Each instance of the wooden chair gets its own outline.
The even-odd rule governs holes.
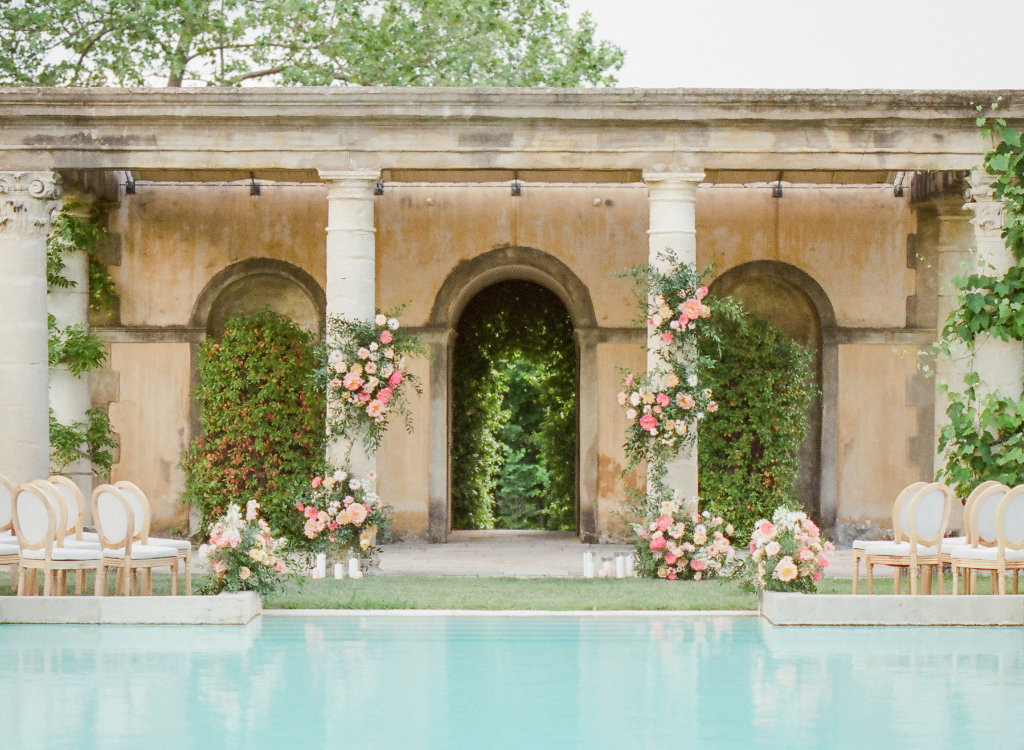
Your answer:
[[[46,481],[57,490],[65,505],[67,518],[67,524],[65,532],[65,546],[93,546],[99,549],[99,539],[97,533],[84,531],[84,522],[87,512],[86,502],[77,484],[69,478],[61,475],[53,475]],[[85,572],[79,572],[76,582],[76,594],[81,594],[85,580]]]
[[[106,483],[94,489],[92,499],[93,518],[100,540],[104,565],[118,569],[117,589],[127,596],[132,595],[136,587],[137,571],[144,571],[140,589],[143,594],[152,594],[152,568],[170,566],[172,579],[172,595],[178,595],[178,557],[176,549],[142,544],[134,541],[137,524],[131,504],[118,488]]]
[[[190,541],[186,540],[163,538],[153,538],[148,535],[152,518],[152,509],[147,497],[143,491],[136,485],[128,481],[119,481],[114,484],[122,493],[132,506],[136,521],[136,529],[133,540],[138,543],[162,547],[169,547],[176,550],[179,558],[183,565],[186,595],[191,595],[191,558],[192,546]]]
[[[991,487],[998,486],[1006,486],[996,481],[985,481],[974,488],[965,501],[963,506],[962,523],[962,529],[963,533],[961,536],[944,538],[943,547],[951,549],[955,545],[970,545],[970,530],[971,508],[973,504],[981,495],[986,490]],[[943,553],[945,563],[949,563],[947,551]]]
[[[998,505],[1010,488],[997,482],[986,482],[973,491],[965,504],[965,520],[964,527],[967,534],[965,539],[945,539],[941,557],[944,563],[949,563],[953,567],[953,554],[959,550],[983,547],[995,547],[997,543],[995,524],[995,516]],[[964,593],[976,593],[977,583],[977,572],[972,570],[964,588]],[[996,580],[993,575],[991,582],[992,593],[996,593]],[[954,574],[955,594],[958,590],[958,581]]]
[[[1024,566],[1024,484],[1008,490],[1004,487],[989,488],[975,505],[974,532],[971,546],[954,548],[951,553],[953,572],[954,595],[959,593],[959,571],[969,571],[970,575],[965,583],[965,593],[976,593],[976,570],[988,570],[993,572],[994,593],[1006,595],[1006,572],[1011,569],[1014,574],[1014,594],[1018,593],[1019,572]],[[984,544],[993,540],[995,544]]]
[[[63,571],[89,569],[95,570],[94,596],[102,596],[106,587],[104,562],[102,553],[97,549],[64,548],[56,546],[56,538],[58,534],[58,518],[51,501],[38,486],[31,484],[19,484],[14,489],[14,502],[12,508],[12,518],[20,550],[20,561],[18,587],[18,596],[36,592],[37,571],[42,569],[44,576],[43,595],[62,594],[62,589],[54,584],[54,575]],[[30,586],[26,580],[28,571],[32,571]]]
[[[901,491],[894,502],[892,513],[894,535],[898,534],[899,520],[900,513],[904,503],[909,501],[919,489],[923,488],[928,483],[922,482],[914,482]],[[859,594],[859,577],[860,561],[864,557],[866,546],[880,540],[855,540],[852,545],[853,551],[853,569],[852,594]],[[873,578],[869,574],[867,584],[867,594],[873,594]]]
[[[14,486],[2,475],[0,475],[0,565],[10,565],[10,585],[12,590],[16,590],[19,573],[19,549],[13,529],[12,513],[13,495]]]
[[[896,538],[894,542],[871,542],[866,544],[863,557],[866,564],[869,592],[873,583],[873,566],[879,564],[892,566],[894,570],[894,593],[900,593],[899,578],[901,568],[906,567],[909,573],[911,594],[917,594],[917,576],[919,567],[925,566],[924,586],[927,593],[931,593],[931,568],[940,566],[942,543],[955,495],[950,488],[941,483],[931,483],[920,489],[900,508],[894,529]],[[938,577],[940,594],[944,593],[944,582],[941,573]]]

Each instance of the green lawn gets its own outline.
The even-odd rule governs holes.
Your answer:
[[[263,606],[268,609],[484,609],[507,610],[756,610],[756,597],[730,582],[671,582],[645,579],[601,580],[543,578],[529,579],[494,578],[387,576],[371,576],[358,581],[334,579],[290,581],[282,592],[267,598]],[[851,580],[825,578],[819,584],[820,593],[847,594],[851,592]],[[154,594],[169,595],[171,581],[165,574],[154,578]],[[892,578],[882,578],[875,581],[876,594],[892,594]],[[10,593],[8,572],[0,574],[0,594]],[[988,594],[988,580],[979,582],[980,593]],[[198,590],[205,577],[196,576],[194,582]],[[946,575],[946,592],[951,591],[951,577]],[[109,576],[108,587],[112,594],[113,576]],[[861,593],[866,592],[866,581],[861,580]],[[91,594],[91,575],[85,592]],[[908,592],[908,583],[903,581],[903,593]]]

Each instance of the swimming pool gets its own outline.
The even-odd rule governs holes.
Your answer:
[[[407,750],[445,748],[914,748],[1021,747],[1024,710],[1024,632],[1019,628],[774,628],[757,617],[385,617],[262,618],[245,627],[0,625],[0,748],[136,748],[378,748]]]

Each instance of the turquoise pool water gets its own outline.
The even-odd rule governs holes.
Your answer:
[[[518,618],[442,617],[271,618],[243,627],[0,626],[0,747],[54,749],[383,748],[387,750],[474,748],[659,748],[1016,748],[1024,746],[1024,633],[1019,629],[923,628],[773,628],[757,618],[703,617]]]

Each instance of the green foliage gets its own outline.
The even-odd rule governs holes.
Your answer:
[[[14,0],[0,8],[0,85],[89,86],[146,84],[162,78],[168,86],[180,86],[185,82],[234,87],[248,81],[294,85],[555,86],[614,85],[614,71],[622,66],[623,52],[613,45],[595,39],[595,27],[589,14],[583,14],[575,28],[569,20],[567,0],[254,0],[36,0]]]
[[[520,528],[575,529],[575,454],[576,450],[575,355],[571,322],[558,296],[530,282],[510,281],[493,285],[469,303],[460,321],[454,356],[452,431],[452,504],[454,528]]]
[[[798,453],[808,431],[807,410],[815,394],[810,368],[813,354],[762,319],[743,313],[735,302],[713,299],[712,333],[698,340],[701,354],[715,360],[715,367],[707,374],[706,383],[719,397],[719,411],[707,415],[700,427],[699,471],[702,507],[727,520],[737,531],[737,540],[746,542],[756,520],[772,517],[778,507],[798,508],[799,504],[792,490],[799,468]]]
[[[407,357],[424,355],[427,351],[419,339],[401,326],[397,317],[403,309],[399,308],[388,313],[378,312],[373,320],[363,321],[331,316],[328,320],[325,341],[316,351],[320,362],[314,376],[318,390],[327,394],[330,405],[328,424],[330,435],[352,443],[361,439],[368,456],[376,451],[386,431],[392,413],[403,417],[407,431],[412,432],[412,423],[406,397],[409,387],[421,394],[418,378],[407,371]]]
[[[313,374],[318,364],[311,337],[287,318],[267,310],[250,316],[239,315],[228,321],[222,341],[206,340],[200,348],[199,384],[194,393],[199,406],[202,435],[194,441],[181,462],[187,479],[182,499],[199,509],[204,528],[224,513],[232,503],[259,502],[261,517],[268,521],[276,534],[294,538],[302,534],[302,516],[295,512],[295,499],[323,464],[325,413],[323,395],[316,389]]]
[[[49,421],[50,460],[55,472],[62,472],[71,464],[83,458],[88,459],[92,465],[93,472],[101,476],[109,476],[113,461],[111,450],[119,447],[111,428],[108,416],[102,408],[96,407],[85,412],[87,422],[74,422],[70,425],[64,425],[56,420],[51,409]]]
[[[101,342],[97,336],[89,332],[87,324],[79,324],[68,326],[62,329],[58,327],[55,317],[51,313],[48,317],[48,360],[51,368],[63,365],[77,378],[82,374],[97,368],[106,360],[106,353]]]
[[[954,283],[960,294],[958,307],[948,317],[935,353],[948,358],[966,351],[964,391],[949,391],[946,383],[939,388],[947,392],[947,419],[939,437],[939,450],[946,453],[946,463],[937,476],[955,486],[959,495],[966,497],[974,487],[984,481],[993,480],[1012,486],[1024,483],[1024,398],[1016,399],[988,391],[973,366],[977,345],[990,337],[1012,342],[1024,340],[1024,153],[1021,133],[1009,127],[1003,119],[978,117],[984,138],[991,138],[992,148],[985,154],[984,169],[993,178],[993,198],[1003,201],[1002,236],[1017,262],[1002,275],[975,274],[955,279]]]

